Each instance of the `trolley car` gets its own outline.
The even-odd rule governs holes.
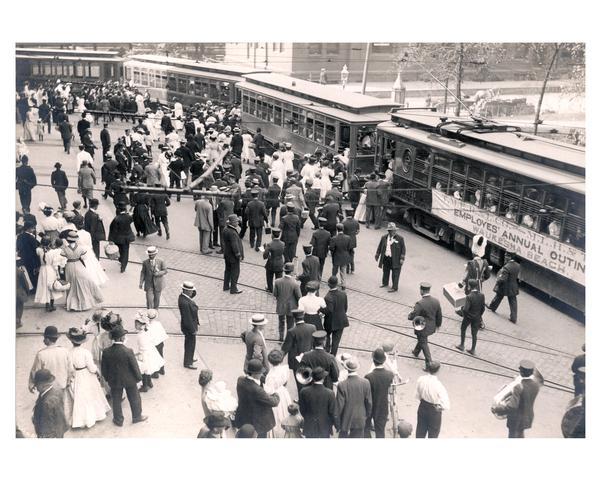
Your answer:
[[[338,87],[322,85],[275,73],[255,73],[244,75],[244,81],[238,83],[237,88],[241,91],[242,105],[242,125],[254,132],[259,126],[265,138],[271,142],[292,142],[294,152],[301,154],[312,153],[317,149],[326,152],[337,153],[347,148],[351,160],[350,171],[358,166],[365,172],[371,172],[375,166],[376,129],[378,124],[389,118],[390,109],[399,105],[393,102],[355,93],[343,91]]]
[[[75,50],[35,48],[16,48],[16,78],[19,88],[25,80],[41,81],[61,79],[62,81],[74,83],[102,83],[106,81],[120,80],[123,75],[123,59],[118,52],[112,51],[79,49]]]
[[[409,111],[395,110],[390,120],[378,126],[378,159],[380,163],[388,162],[394,171],[393,198],[404,217],[415,230],[432,239],[453,245],[457,251],[470,247],[474,235],[481,234],[488,239],[488,257],[494,265],[502,265],[505,251],[513,249],[521,259],[521,280],[581,312],[585,312],[585,152],[582,148],[523,133],[517,128],[479,119],[463,118],[449,119],[431,111]]]
[[[209,100],[224,103],[231,104],[241,101],[234,87],[236,82],[242,81],[242,75],[258,71],[251,68],[217,63],[199,62],[194,60],[155,55],[133,55],[124,65],[126,79],[138,87],[147,89],[152,98],[157,98],[162,103],[170,103],[173,97],[177,97],[184,105]]]

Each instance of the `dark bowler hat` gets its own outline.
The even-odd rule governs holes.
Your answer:
[[[263,366],[261,361],[257,359],[253,359],[248,362],[247,369],[248,373],[251,374],[261,373],[263,370]]]
[[[441,367],[441,363],[439,361],[433,360],[432,360],[426,368],[426,370],[430,373],[434,373],[438,372]]]
[[[303,319],[305,314],[304,310],[300,309],[295,309],[291,311],[291,312],[295,320],[296,319]]]
[[[59,162],[57,162],[54,164],[54,168],[61,168],[62,166],[63,165]]]
[[[53,382],[55,379],[54,375],[47,369],[40,369],[35,373],[33,381],[34,385],[40,385],[40,384]]]
[[[321,381],[325,379],[328,374],[328,372],[321,367],[315,367],[312,371],[312,375],[313,381]]]
[[[385,363],[386,359],[385,351],[381,348],[376,348],[378,349],[374,350],[372,354],[373,362],[380,365]]]
[[[122,325],[118,324],[114,326],[110,332],[110,335],[111,339],[116,340],[124,336],[129,332],[123,328]]]
[[[346,209],[345,212],[347,216],[353,216],[354,214],[354,209]]]
[[[477,279],[469,279],[468,282],[468,286],[471,288],[477,288],[479,283]]]
[[[54,326],[47,326],[44,331],[44,338],[54,339],[54,340],[58,338],[59,334],[57,328]]]
[[[274,234],[279,234],[281,233],[281,229],[276,227],[274,227],[271,229],[271,233]]]
[[[284,272],[288,273],[293,272],[294,268],[294,267],[293,263],[289,262],[286,262],[283,268]]]
[[[330,288],[334,288],[337,287],[338,283],[338,278],[335,276],[330,276],[327,283]]]
[[[311,245],[304,245],[303,248],[304,253],[309,254],[312,252],[313,246]]]

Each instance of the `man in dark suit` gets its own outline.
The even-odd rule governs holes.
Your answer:
[[[354,218],[354,209],[345,209],[346,219],[342,222],[343,228],[343,233],[351,238],[351,261],[347,268],[347,273],[354,273],[355,269],[354,258],[355,250],[357,246],[357,236],[360,232],[360,225],[358,221]]]
[[[230,294],[238,294],[243,292],[237,288],[237,283],[240,273],[240,263],[244,258],[243,246],[237,228],[239,224],[239,220],[238,216],[234,214],[230,214],[227,220],[227,224],[223,231],[222,238],[222,246],[225,264],[223,291],[229,290]]]
[[[412,352],[415,357],[418,357],[422,349],[425,359],[426,364],[424,370],[426,370],[432,360],[428,344],[428,336],[436,332],[442,324],[442,315],[439,301],[430,295],[431,284],[423,281],[420,285],[420,291],[422,298],[415,305],[414,309],[408,316],[408,320],[414,320],[415,326],[415,333],[417,337],[417,343]]]
[[[268,222],[267,214],[264,202],[258,199],[259,190],[253,188],[251,191],[252,199],[248,203],[245,210],[245,213],[250,231],[250,247],[258,251],[262,241],[263,225]]]
[[[299,410],[304,419],[303,433],[305,438],[330,438],[332,431],[332,426],[339,430],[339,420],[337,414],[336,407],[335,396],[332,390],[324,386],[324,381],[328,374],[323,368],[318,366],[312,370],[312,383],[299,390]]]
[[[403,237],[398,234],[396,224],[390,221],[387,228],[388,234],[381,237],[375,256],[375,260],[379,262],[378,266],[383,269],[382,283],[380,288],[387,288],[389,283],[390,271],[392,275],[392,288],[387,292],[394,292],[398,290],[400,272],[405,259],[406,250]]]
[[[347,315],[348,303],[346,293],[338,289],[338,278],[332,275],[328,280],[329,291],[324,298],[327,306],[327,310],[325,314],[324,327],[327,334],[327,339],[326,350],[330,353],[335,356],[337,352],[342,336],[344,328],[349,326]]]
[[[326,219],[325,224],[325,228],[330,234],[333,238],[336,234],[336,227],[338,222],[343,220],[341,209],[337,201],[332,197],[326,197],[326,202],[327,202],[320,212],[320,216]]]
[[[332,276],[339,276],[341,289],[345,291],[346,281],[346,272],[352,261],[353,252],[352,243],[352,239],[347,235],[343,233],[344,227],[340,222],[336,227],[337,234],[331,239],[330,245],[330,249],[332,257],[332,262],[333,266],[332,271]]]
[[[278,406],[280,400],[277,393],[267,394],[261,385],[260,379],[263,373],[263,366],[260,360],[253,359],[248,362],[248,373],[244,376],[238,378],[236,390],[237,391],[238,405],[235,417],[236,428],[240,428],[243,425],[248,424],[252,425],[258,434],[258,438],[266,438],[268,432],[276,425],[272,407]]]
[[[23,231],[17,236],[16,243],[16,249],[19,256],[21,258],[22,264],[26,269],[33,286],[33,290],[36,290],[38,276],[40,265],[40,259],[36,252],[36,250],[39,245],[35,235],[36,229],[35,225],[27,220],[24,224]]]
[[[151,195],[151,208],[158,231],[158,236],[162,236],[161,222],[164,227],[166,235],[166,239],[169,240],[170,236],[168,218],[168,208],[171,204],[169,197],[166,193],[159,193]]]
[[[299,235],[300,237],[301,225],[299,217],[294,212],[295,207],[293,203],[289,202],[286,205],[288,213],[280,219],[280,223],[279,227],[282,232],[282,240],[285,244],[284,257],[286,262],[292,262],[296,256],[296,251]]]
[[[384,367],[386,360],[386,354],[382,348],[377,348],[372,355],[374,367],[373,371],[364,376],[370,384],[372,400],[372,411],[370,417],[368,417],[365,429],[365,437],[370,438],[371,423],[373,424],[376,438],[385,438],[385,427],[388,419],[389,407],[389,389],[394,377],[393,373]]]
[[[234,213],[234,202],[228,198],[221,198],[215,210],[214,209],[218,226],[213,233],[213,242],[216,247],[220,242],[221,250],[217,251],[217,254],[223,254],[224,250],[223,244],[225,231],[228,227],[228,220]],[[227,187],[223,186],[218,190],[223,191],[227,191]],[[236,229],[239,225],[239,219],[236,225]],[[236,219],[237,215],[235,215]]]
[[[127,203],[124,201],[120,201],[117,205],[116,215],[109,227],[109,235],[108,240],[116,244],[119,250],[119,259],[121,267],[120,269],[121,273],[125,272],[128,263],[129,255],[129,244],[135,240],[135,236],[131,228],[131,224],[134,222],[132,216],[126,213]]]
[[[240,336],[246,347],[246,354],[244,360],[243,372],[248,373],[248,364],[252,359],[256,359],[260,361],[263,367],[263,372],[265,376],[270,371],[270,366],[268,360],[268,353],[263,331],[268,322],[265,318],[263,314],[254,314],[251,319],[252,330],[242,332]]]
[[[283,274],[283,267],[285,262],[284,257],[284,252],[285,244],[279,239],[281,232],[281,230],[277,228],[272,228],[272,241],[264,246],[263,258],[268,260],[265,265],[267,286],[266,289],[268,292],[273,293],[273,276],[277,279],[281,278]]]
[[[472,338],[471,349],[466,351],[472,355],[475,355],[475,349],[477,341],[477,331],[481,328],[482,320],[482,316],[485,310],[485,298],[484,294],[479,292],[479,280],[472,278],[468,280],[468,287],[470,291],[466,298],[465,305],[460,310],[460,314],[463,318],[460,329],[461,333],[461,343],[455,347],[464,352],[465,337],[467,329],[470,325]]]
[[[331,235],[329,231],[325,230],[325,225],[327,221],[324,217],[319,217],[318,221],[319,227],[312,235],[311,242],[310,242],[313,247],[313,254],[318,257],[320,265],[320,273],[322,277],[325,260],[329,251],[329,247],[331,239]]]
[[[65,192],[69,185],[68,179],[66,173],[60,168],[62,167],[61,163],[57,162],[54,166],[55,170],[51,173],[51,184],[57,194],[61,210],[62,209],[66,209],[68,202],[66,197]]]
[[[494,313],[504,297],[508,297],[508,301],[510,309],[510,320],[513,324],[517,322],[517,296],[519,293],[519,280],[520,266],[516,260],[516,256],[514,252],[506,252],[505,255],[506,262],[499,272],[497,277],[496,284],[494,288],[495,296],[488,307]]]
[[[276,311],[279,318],[279,341],[284,341],[284,332],[293,328],[294,322],[292,311],[298,308],[298,301],[301,297],[301,293],[299,283],[291,276],[294,270],[294,266],[290,261],[284,264],[283,270],[284,274],[282,278],[276,279],[274,283],[273,294],[277,302]]]
[[[82,114],[82,118],[78,121],[77,125],[77,129],[80,139],[80,140],[83,144],[83,138],[85,134],[85,132],[91,128],[91,124],[86,117],[87,117],[87,112],[83,112]],[[129,130],[126,130],[126,134],[127,132]]]
[[[333,383],[337,382],[339,377],[339,369],[336,357],[325,351],[324,345],[326,340],[327,334],[324,330],[316,330],[312,335],[314,348],[303,355],[298,368],[309,367],[314,371],[317,367],[321,367],[324,370],[329,373],[324,381],[324,386],[333,391]]]
[[[265,141],[263,134],[262,136],[261,127],[257,128],[256,133],[253,138],[252,142],[254,145],[254,150],[257,156],[262,157]]]
[[[531,428],[534,417],[533,407],[540,388],[540,383],[534,374],[536,369],[532,361],[522,360],[519,367],[519,372],[522,378],[521,382],[516,384],[513,388],[509,397],[508,402],[500,406],[493,408],[494,413],[507,415],[508,438],[524,438],[524,430]]]
[[[352,210],[356,210],[358,206],[360,200],[361,190],[361,181],[359,176],[361,172],[361,168],[356,168],[352,176],[349,181],[349,188],[348,197],[351,203]]]
[[[106,240],[106,235],[104,225],[102,219],[97,212],[97,209],[99,205],[99,200],[94,198],[89,200],[89,208],[84,217],[84,229],[91,234],[92,246],[95,255],[99,260],[100,256],[100,242]]]
[[[55,377],[49,370],[44,369],[36,371],[33,382],[39,394],[33,412],[32,421],[38,438],[63,438],[65,432],[69,430],[69,426],[65,414],[64,390],[54,386]]]
[[[358,361],[354,359],[350,359],[345,364],[348,371],[348,378],[338,384],[336,399],[336,407],[339,417],[339,438],[363,438],[366,421],[371,416],[372,406],[371,387],[369,381],[358,376],[358,370],[359,366]]]
[[[297,277],[300,282],[300,289],[303,296],[307,293],[306,287],[309,281],[315,281],[320,282],[321,276],[319,259],[311,253],[313,249],[312,245],[304,245],[303,250],[306,256],[302,263],[302,273]]]
[[[31,195],[31,191],[37,184],[37,179],[33,169],[29,165],[29,158],[24,154],[21,158],[21,166],[16,168],[16,187],[18,191],[23,212],[24,213],[30,213]]]
[[[102,129],[100,133],[100,137],[103,153],[103,159],[107,158],[106,157],[106,154],[110,151],[111,145],[111,140],[110,133],[108,129],[108,124],[104,122],[104,128]]]
[[[102,375],[110,387],[113,415],[113,423],[118,426],[123,426],[122,397],[124,388],[132,411],[132,422],[137,423],[145,421],[149,418],[142,414],[142,401],[136,384],[142,380],[137,360],[132,350],[124,345],[124,341],[127,331],[120,325],[116,325],[110,332],[110,336],[114,343],[102,352],[101,371]]]
[[[142,261],[142,266],[140,274],[140,280],[139,284],[140,288],[144,290],[146,294],[146,299],[147,309],[158,309],[160,305],[160,299],[161,293],[164,287],[164,277],[168,272],[166,263],[163,259],[157,258],[157,249],[154,245],[147,248],[148,259]]]
[[[287,331],[284,342],[281,348],[283,353],[288,355],[288,365],[295,375],[300,364],[296,357],[311,350],[312,346],[312,334],[316,331],[316,327],[310,324],[306,324],[304,320],[304,310],[295,309],[292,312],[294,319],[295,326]],[[296,380],[298,393],[302,387]]]
[[[375,224],[375,228],[379,230],[378,220],[379,198],[377,177],[376,173],[371,173],[369,177],[369,181],[363,186],[366,191],[366,229],[370,228],[371,220]]]
[[[182,292],[179,296],[178,301],[178,305],[181,318],[180,328],[184,336],[184,359],[183,364],[185,368],[196,370],[197,368],[192,364],[197,361],[194,357],[196,342],[196,334],[198,330],[199,323],[198,316],[198,307],[196,303],[193,299],[196,295],[196,290],[194,284],[189,281],[185,281],[182,286]]]

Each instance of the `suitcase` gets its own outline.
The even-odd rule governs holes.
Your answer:
[[[454,308],[458,309],[464,305],[466,301],[466,295],[463,288],[459,287],[457,282],[453,282],[443,286],[443,291],[444,295]]]

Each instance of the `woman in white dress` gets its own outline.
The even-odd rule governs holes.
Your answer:
[[[253,159],[254,153],[251,147],[253,137],[249,134],[247,130],[244,130],[244,133],[242,134],[243,144],[241,158],[243,162],[248,163],[252,163]]]
[[[85,103],[85,99],[82,97],[76,97],[76,103],[75,110],[74,108],[75,113],[82,113],[86,110]]]
[[[323,161],[323,165],[320,171],[321,173],[321,189],[320,194],[321,200],[324,200],[327,195],[332,187],[332,182],[331,182],[335,175],[334,170],[329,167],[329,161]]]
[[[57,299],[62,298],[63,294],[59,291],[54,291],[53,286],[54,282],[59,278],[59,267],[65,268],[66,263],[66,259],[61,256],[61,249],[62,241],[58,240],[53,241],[49,238],[44,237],[41,241],[41,246],[35,250],[40,260],[40,267],[36,293],[34,301],[37,303],[44,303],[47,313],[56,310],[53,302]]]
[[[72,428],[91,428],[96,422],[104,420],[111,409],[106,399],[105,394],[99,382],[99,373],[91,352],[80,345],[87,340],[86,332],[82,329],[74,327],[69,329],[67,335],[73,346],[69,353],[71,365],[71,373],[69,387],[73,402],[72,418],[71,423]]]
[[[24,127],[24,141],[34,142],[37,137],[37,124],[39,117],[38,110],[35,106],[31,106],[26,113],[26,119]]]
[[[163,359],[154,345],[152,336],[148,329],[149,320],[145,312],[137,312],[135,319],[135,327],[137,332],[137,357],[140,370],[142,377],[142,387],[138,390],[141,392],[146,392],[151,388],[153,388],[152,375],[160,370],[165,364]]]
[[[160,152],[157,162],[159,167],[160,173],[160,180],[161,186],[165,187],[169,187],[169,173],[168,166],[170,162],[168,158],[166,157],[165,152]]]
[[[354,217],[360,223],[365,223],[366,221],[366,214],[367,216],[366,207],[366,190],[364,190],[361,194],[358,205],[356,209]]]
[[[82,258],[91,277],[94,282],[99,286],[105,285],[108,280],[108,277],[94,253],[92,247],[92,241],[90,233],[83,229],[79,229],[78,232],[79,239],[78,244],[87,251]]]
[[[272,350],[268,355],[268,360],[272,367],[269,371],[265,379],[264,390],[270,395],[276,392],[280,399],[279,403],[273,410],[276,424],[270,433],[273,437],[280,438],[284,436],[284,431],[281,426],[281,422],[288,416],[288,407],[292,402],[290,395],[286,387],[288,379],[289,371],[288,365],[282,363],[284,357],[282,352],[278,350]]]
[[[135,97],[135,101],[137,108],[136,114],[139,115],[145,115],[145,112],[144,97],[138,92]]]

